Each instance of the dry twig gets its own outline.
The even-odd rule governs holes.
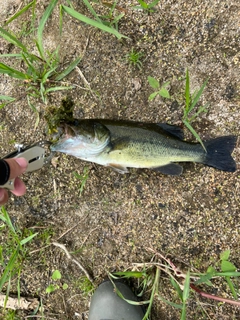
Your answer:
[[[66,245],[61,244],[57,242],[53,242],[51,243],[57,247],[61,248],[66,254],[68,259],[75,263],[84,273],[90,282],[93,283],[93,279],[86,269],[74,258],[71,255],[65,246]]]

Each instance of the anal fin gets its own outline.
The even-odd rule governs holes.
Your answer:
[[[179,165],[174,163],[171,163],[163,166],[151,168],[153,170],[160,172],[164,174],[176,176],[181,174],[183,170],[182,166]]]
[[[115,171],[121,174],[124,174],[129,172],[127,168],[118,164],[113,163],[109,163],[107,166],[111,168]]]

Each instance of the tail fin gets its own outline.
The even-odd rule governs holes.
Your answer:
[[[236,171],[236,164],[234,160],[231,155],[232,152],[235,147],[237,141],[237,137],[235,136],[222,136],[224,137],[220,137],[204,142],[207,152],[204,164],[211,166],[224,171],[232,172]]]

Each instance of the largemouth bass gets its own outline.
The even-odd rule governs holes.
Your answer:
[[[51,150],[74,156],[83,160],[93,162],[101,165],[110,167],[121,173],[127,173],[129,167],[138,168],[147,168],[156,170],[168,175],[180,175],[182,172],[182,166],[173,162],[197,162],[211,166],[224,171],[234,172],[236,169],[236,164],[231,154],[236,144],[237,136],[225,136],[216,138],[208,141],[204,141],[206,152],[199,143],[195,143],[183,141],[183,131],[179,127],[161,123],[157,124],[126,121],[118,121],[102,119],[84,119],[62,124],[59,128],[57,142],[51,146]]]

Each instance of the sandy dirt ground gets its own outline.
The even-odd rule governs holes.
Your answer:
[[[199,164],[185,163],[182,176],[173,177],[145,169],[131,169],[129,174],[121,175],[107,168],[58,153],[51,164],[36,172],[24,175],[23,179],[27,187],[27,194],[20,198],[12,196],[6,208],[16,227],[23,232],[27,229],[40,234],[32,241],[27,255],[22,262],[20,282],[22,296],[35,297],[42,300],[44,319],[87,319],[91,293],[87,291],[84,275],[59,247],[49,244],[54,241],[64,244],[76,259],[81,262],[93,277],[95,287],[105,278],[108,271],[134,270],[134,263],[149,263],[154,256],[153,251],[167,256],[183,271],[205,272],[210,264],[218,268],[221,251],[231,250],[230,261],[240,269],[240,186],[239,177],[240,150],[239,143],[232,154],[239,168],[233,173],[224,172]],[[118,24],[119,32],[129,37],[122,40],[84,24],[68,16],[64,16],[62,36],[59,35],[59,6],[56,7],[44,30],[44,47],[51,52],[60,44],[60,64],[62,68],[78,57],[83,56],[78,66],[90,86],[90,90],[76,69],[64,81],[74,86],[73,90],[50,93],[46,105],[39,99],[30,100],[39,112],[40,121],[35,129],[36,115],[27,104],[26,85],[5,75],[0,75],[0,95],[9,95],[18,99],[0,110],[0,157],[12,151],[14,142],[35,142],[48,139],[44,115],[50,106],[58,108],[67,94],[74,103],[74,117],[79,118],[99,118],[153,122],[164,122],[181,125],[184,102],[184,79],[187,67],[190,75],[192,94],[209,77],[209,81],[200,100],[202,104],[209,103],[208,111],[197,118],[193,125],[203,140],[230,134],[238,136],[240,129],[240,87],[239,83],[240,59],[240,6],[238,1],[217,0],[205,1],[161,0],[153,13],[149,14],[131,8],[138,1],[118,1],[118,5],[126,10]],[[205,299],[192,292],[188,302],[187,319],[240,319],[240,308]],[[30,52],[36,53],[35,43],[36,29],[27,36],[33,16],[31,9],[7,26],[27,45]],[[152,320],[169,319],[180,319],[180,311],[155,298],[152,310]],[[147,99],[153,91],[146,80],[149,75],[163,83],[169,81],[170,100],[157,96],[152,102]],[[1,1],[1,26],[7,28],[3,22],[31,1]],[[159,292],[164,298],[176,303],[181,303],[166,274],[160,273]],[[233,298],[225,281],[219,280],[211,287],[203,287],[207,292],[227,298]],[[133,49],[143,54],[141,69],[130,65],[126,57]],[[55,292],[47,295],[46,288],[53,282],[51,278],[53,270],[60,270],[62,277]],[[35,29],[49,1],[37,1],[33,26]],[[0,53],[16,53],[17,49],[0,37]],[[80,182],[73,173],[83,174],[85,168],[89,173],[83,193],[79,193]],[[73,6],[78,12],[91,16],[82,1],[74,1]],[[0,232],[1,244],[9,243],[9,233],[4,229]],[[106,14],[109,10],[106,6],[94,4],[94,8],[98,14]],[[0,57],[1,62],[20,68],[18,61]],[[21,311],[16,314],[16,319],[25,319],[31,311]],[[16,279],[13,279],[10,294],[16,294]],[[194,140],[190,133],[185,130],[187,139]],[[65,291],[61,286],[65,283],[69,286]],[[150,291],[146,291],[144,298],[149,298]],[[157,256],[154,261],[162,262]],[[59,4],[68,4],[59,0]]]

